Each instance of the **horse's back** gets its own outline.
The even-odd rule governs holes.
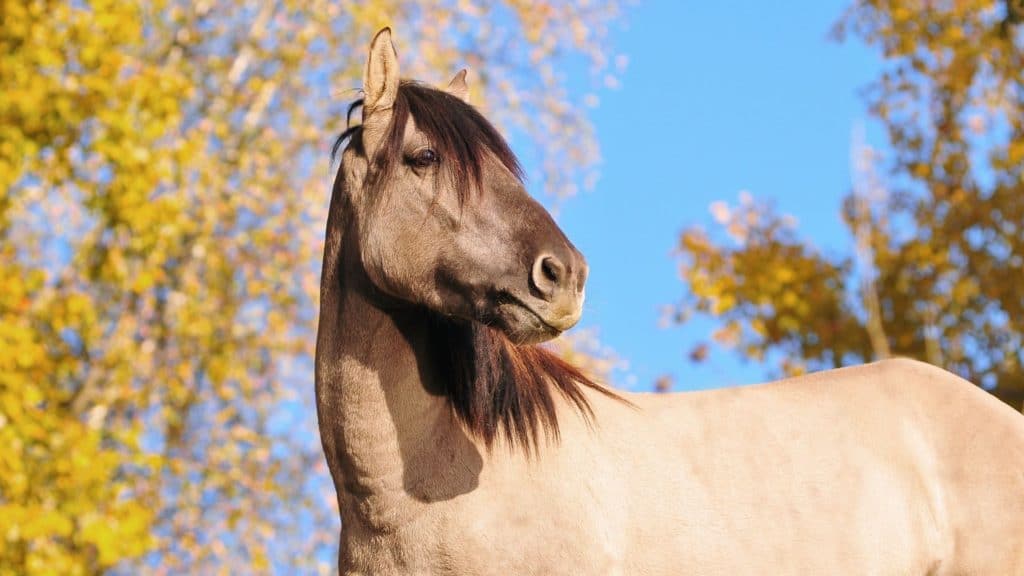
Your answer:
[[[1024,575],[1024,415],[967,381],[947,372],[923,363],[907,363],[902,367],[926,389],[935,415],[934,427],[939,474],[952,541],[952,550],[940,574],[1009,574]]]
[[[937,367],[918,361],[899,359],[876,364],[882,375],[883,386],[907,391],[913,396],[904,401],[924,411],[926,418],[918,424],[930,452],[931,465],[927,468],[928,480],[937,492],[933,500],[943,532],[944,549],[936,574],[995,574],[1024,575],[1024,415],[963,378]]]
[[[946,574],[977,573],[1024,574],[1024,417],[973,385],[943,370],[910,360],[893,360],[750,387],[666,397],[633,396],[640,408],[638,422],[648,421],[654,454],[679,456],[681,463],[658,471],[669,479],[653,483],[662,489],[635,495],[638,510],[676,526],[642,527],[640,535],[659,529],[673,536],[680,551],[660,550],[639,561],[638,566],[669,566],[680,557],[709,574],[750,570],[775,573],[811,573]],[[639,454],[640,464],[634,475],[660,464]],[[683,492],[666,498],[669,489]]]

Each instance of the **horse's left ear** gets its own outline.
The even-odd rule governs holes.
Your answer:
[[[368,158],[373,158],[388,126],[392,116],[392,109],[397,97],[400,83],[397,53],[392,42],[391,28],[383,28],[374,37],[371,43],[364,75],[363,125],[362,138],[365,152]]]
[[[446,88],[446,92],[468,103],[469,91],[466,81],[467,69],[464,68],[457,72]]]

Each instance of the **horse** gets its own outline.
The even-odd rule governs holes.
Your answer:
[[[346,129],[335,146],[342,151],[327,218],[315,367],[317,411],[322,444],[335,487],[342,523],[337,567],[342,574],[562,575],[633,574],[844,574],[913,575],[1024,574],[1024,417],[971,383],[936,367],[902,358],[750,386],[671,394],[622,393],[601,385],[539,344],[572,327],[580,318],[588,269],[584,258],[524,186],[522,169],[503,138],[468,102],[465,70],[441,90],[401,78],[390,29],[382,29],[370,44],[363,82],[361,123]]]

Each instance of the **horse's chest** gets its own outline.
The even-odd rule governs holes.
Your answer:
[[[615,574],[615,566],[621,565],[624,544],[621,540],[623,533],[623,519],[607,507],[590,503],[586,505],[578,499],[565,494],[555,497],[542,487],[526,483],[519,486],[516,492],[509,494],[499,492],[471,496],[444,521],[444,537],[438,543],[438,557],[446,559],[443,574],[497,575],[518,574]]]
[[[378,554],[387,554],[396,560],[369,573],[465,575],[476,576],[518,574],[620,574],[628,546],[629,509],[615,474],[579,457],[569,458],[565,450],[547,455],[547,459],[525,465],[515,462],[491,461],[481,474],[475,489],[451,498],[422,504],[415,522],[386,540],[367,540],[364,545],[377,547]],[[580,475],[580,468],[593,472]]]
[[[584,522],[567,517],[554,518],[539,510],[534,510],[535,519],[511,516],[503,523],[481,523],[466,526],[443,543],[440,557],[450,559],[445,574],[503,575],[510,574],[610,574],[619,562],[621,548],[606,538],[606,531],[592,521]]]
[[[490,518],[437,524],[432,531],[420,533],[412,532],[349,542],[349,562],[343,561],[342,574],[469,576],[504,576],[510,574],[542,574],[555,576],[565,574],[617,574],[621,562],[612,545],[593,524],[572,523],[569,519],[555,520],[538,511],[535,521],[513,516],[498,524]]]

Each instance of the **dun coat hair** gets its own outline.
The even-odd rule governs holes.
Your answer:
[[[587,262],[540,204],[527,195],[518,161],[494,127],[468,103],[464,70],[443,91],[399,79],[398,57],[386,28],[372,40],[365,72],[360,124],[348,129],[335,145],[342,155],[329,207],[324,252],[316,359],[316,402],[324,453],[335,484],[341,520],[339,570],[344,575],[675,574],[856,574],[942,576],[992,574],[1024,576],[1024,416],[950,372],[912,360],[890,360],[758,385],[676,394],[613,393],[539,345],[573,326],[581,318]],[[637,103],[636,114],[662,114],[671,103]],[[628,265],[614,272],[633,274]]]

